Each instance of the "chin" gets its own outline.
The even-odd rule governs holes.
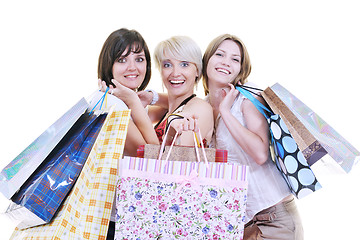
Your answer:
[[[137,89],[141,84],[141,83],[137,84],[127,84],[125,85],[124,83],[124,86],[133,90]]]

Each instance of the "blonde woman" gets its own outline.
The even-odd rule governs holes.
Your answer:
[[[154,56],[156,65],[159,69],[161,74],[163,84],[167,90],[167,107],[168,111],[163,115],[149,109],[149,116],[153,119],[160,119],[156,125],[155,130],[160,142],[162,142],[167,126],[171,125],[169,142],[177,129],[181,134],[178,143],[179,145],[194,146],[193,134],[190,130],[194,130],[198,127],[203,138],[202,141],[207,144],[211,139],[213,128],[213,120],[212,109],[209,103],[195,96],[194,91],[194,87],[198,82],[202,75],[202,57],[200,48],[191,38],[184,36],[175,36],[159,43],[155,50]]]

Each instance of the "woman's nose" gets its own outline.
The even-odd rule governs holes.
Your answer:
[[[135,70],[136,69],[135,60],[131,60],[127,63],[129,63],[128,66],[128,70]]]
[[[230,61],[228,58],[223,58],[221,63],[226,66],[230,66],[229,60]]]
[[[172,75],[175,76],[175,77],[180,75],[181,73],[180,67],[175,65],[174,67],[173,65],[172,71]]]

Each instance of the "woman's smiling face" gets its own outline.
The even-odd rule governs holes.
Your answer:
[[[196,77],[198,77],[197,69],[195,64],[186,61],[182,61],[172,58],[167,58],[162,61],[161,66],[161,74],[163,82],[168,91],[169,94],[179,95],[183,95],[194,92],[193,91]]]
[[[131,89],[135,90],[141,85],[144,80],[146,73],[147,62],[146,60],[144,51],[137,53],[132,52],[126,57],[124,53],[114,64],[112,69],[113,77],[123,85]]]
[[[215,81],[220,82],[226,84],[230,82],[236,78],[240,72],[241,68],[241,55],[239,46],[234,41],[230,40],[225,40],[220,44],[218,48],[209,60],[206,71],[209,79],[209,81]]]

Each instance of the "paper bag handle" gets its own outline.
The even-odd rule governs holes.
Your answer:
[[[268,112],[271,115],[273,115],[273,112],[263,105],[259,100],[254,97],[250,91],[246,89],[242,86],[237,85],[236,88],[237,90],[253,103],[253,104],[263,116],[267,119],[269,118],[267,114],[264,112]]]
[[[109,90],[109,87],[107,87],[105,93],[103,95],[98,101],[95,105],[90,112],[90,113],[93,112],[97,105],[101,102],[99,110],[100,109],[101,111],[102,107],[102,106],[104,102],[104,99],[107,104],[107,94]]]
[[[198,132],[200,139],[200,144],[202,151],[205,163],[207,168],[208,168],[208,162],[205,151],[203,141],[201,140],[202,138],[200,131],[200,128]],[[165,166],[168,162],[168,160],[170,156],[171,152],[172,149],[178,136],[178,131],[176,131],[176,133],[173,139],[166,157],[165,160]],[[164,139],[161,145],[158,159],[160,161],[165,148],[165,144],[169,129],[167,129],[166,133],[165,131]],[[194,141],[195,145],[195,148],[196,156],[199,163],[201,160],[197,144],[196,136],[196,132],[193,132]]]

